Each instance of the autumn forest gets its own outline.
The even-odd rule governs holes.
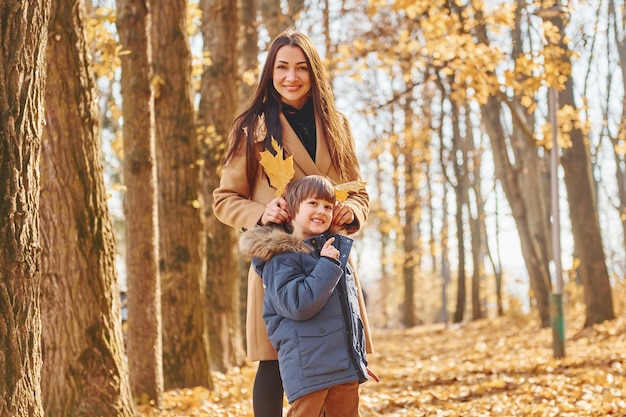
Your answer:
[[[252,416],[250,387],[256,365],[246,359],[245,316],[248,266],[236,251],[239,232],[219,222],[212,212],[213,192],[220,180],[220,166],[232,121],[252,96],[270,40],[290,25],[312,37],[319,50],[339,108],[351,125],[370,202],[369,218],[354,244],[376,348],[369,361],[382,377],[380,384],[367,381],[361,390],[362,416],[589,416],[626,415],[626,93],[626,1],[612,0],[2,0],[0,12],[0,417]]]

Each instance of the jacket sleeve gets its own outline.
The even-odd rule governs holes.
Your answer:
[[[224,166],[219,185],[213,192],[213,211],[217,219],[221,222],[238,230],[251,229],[259,222],[265,209],[265,204],[250,200],[250,194],[252,187],[248,180],[246,172],[246,162],[245,153],[235,157]]]
[[[352,234],[358,232],[365,223],[367,219],[369,211],[369,195],[365,190],[357,193],[350,193],[345,203],[353,212],[355,216],[355,221],[347,226],[347,233]],[[349,147],[348,151],[352,153],[354,164],[348,167],[349,181],[362,181],[360,165],[357,157],[354,137],[348,120],[344,115],[342,115],[344,126],[349,137]]]
[[[292,320],[307,320],[314,316],[327,302],[343,273],[340,266],[331,260],[324,257],[320,258],[311,274],[307,275],[303,272],[299,258],[286,254],[284,255],[277,255],[268,261],[263,270],[263,280],[265,287],[265,296],[279,315]]]

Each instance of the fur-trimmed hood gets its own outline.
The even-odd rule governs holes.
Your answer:
[[[272,225],[268,226],[257,226],[244,232],[240,237],[238,245],[239,250],[244,259],[248,261],[254,258],[264,261],[268,260],[276,254],[287,252],[310,253],[315,249],[304,241],[288,233],[281,226]]]

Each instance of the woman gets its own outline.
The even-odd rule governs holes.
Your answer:
[[[289,220],[286,203],[282,197],[275,197],[276,189],[271,186],[268,178],[259,162],[261,152],[273,149],[271,142],[273,138],[283,148],[286,156],[293,155],[294,179],[313,174],[327,176],[336,184],[360,180],[360,168],[356,155],[354,141],[348,122],[336,109],[330,84],[326,78],[320,57],[311,39],[292,29],[288,29],[274,39],[269,49],[256,91],[247,107],[234,121],[222,168],[220,186],[214,190],[213,212],[220,221],[238,230],[250,229],[256,225],[281,224]],[[247,350],[250,361],[260,361],[253,389],[253,409],[256,417],[276,417],[282,415],[283,393],[276,352],[269,341],[263,319],[263,281],[251,268],[248,275],[247,316],[246,324]],[[335,208],[333,214],[333,225],[344,227],[348,234],[357,232],[366,221],[369,209],[369,197],[365,191],[350,194],[346,201]],[[372,348],[362,294],[359,286],[360,302],[369,352]]]

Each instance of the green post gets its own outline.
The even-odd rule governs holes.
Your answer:
[[[564,324],[563,311],[562,294],[558,293],[552,293],[550,299],[550,313],[553,337],[553,354],[555,358],[561,358],[565,357],[564,334]]]

